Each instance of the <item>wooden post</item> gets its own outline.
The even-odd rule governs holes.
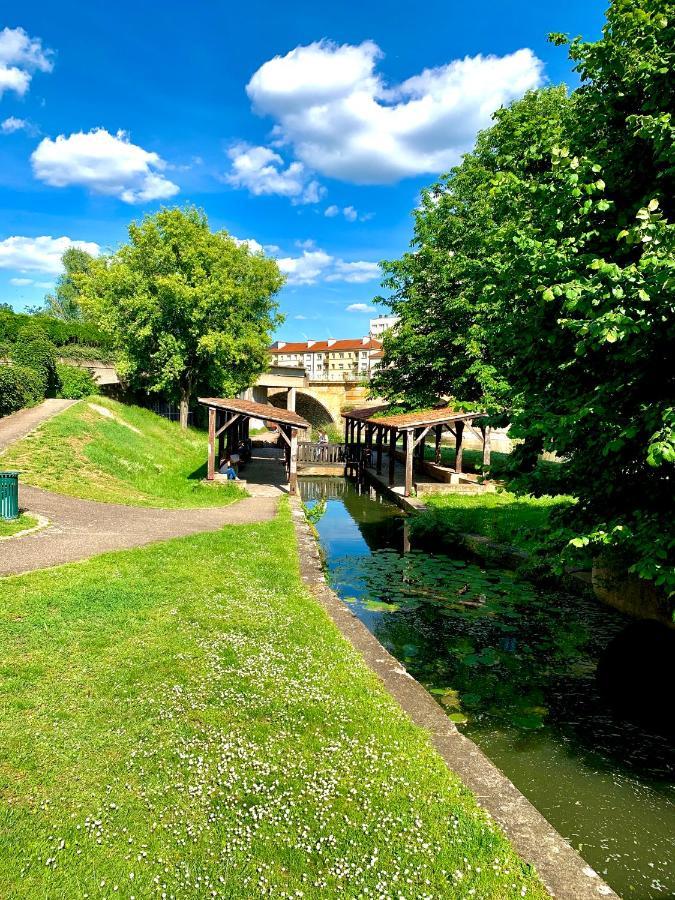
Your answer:
[[[211,481],[214,480],[215,468],[215,442],[216,420],[216,407],[209,407],[208,412],[208,450],[207,473],[207,479]]]
[[[404,435],[405,463],[405,476],[404,497],[411,497],[413,476],[413,464],[414,442],[413,433],[405,430]]]
[[[218,436],[218,457],[216,463],[218,469],[224,456],[224,450],[225,434],[223,430]],[[227,412],[223,411],[221,416],[216,415],[216,427],[221,428],[225,421],[227,416]]]
[[[377,431],[376,446],[377,450],[376,451],[377,455],[376,460],[376,473],[381,476],[382,472],[382,463],[383,441],[383,427],[378,425]]]
[[[483,438],[483,474],[488,476],[491,462],[491,428],[488,426],[481,426],[481,430]]]
[[[442,460],[442,452],[441,443],[443,427],[444,426],[440,425],[435,427],[435,454],[434,458],[437,465],[440,465]]]
[[[344,433],[345,452],[349,440],[350,420],[347,418],[345,418]]]
[[[397,433],[396,428],[391,428],[390,432],[389,449],[389,460],[388,483],[390,487],[393,487],[395,482],[396,447]]]
[[[418,446],[418,469],[422,473],[425,459],[425,446],[426,436],[422,436],[420,440]]]
[[[290,448],[289,471],[289,491],[293,496],[297,491],[297,458],[298,442],[297,438],[298,432],[297,428],[292,428],[290,435],[291,439]]]
[[[455,473],[462,474],[462,464],[463,448],[462,443],[464,426],[464,422],[460,421],[455,422],[456,436],[456,444],[455,467]]]

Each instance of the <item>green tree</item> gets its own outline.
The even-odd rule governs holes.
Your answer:
[[[275,261],[234,240],[226,231],[211,232],[205,213],[191,207],[166,209],[129,226],[129,241],[113,255],[94,260],[89,273],[76,278],[83,306],[112,338],[119,353],[119,372],[136,388],[163,393],[180,402],[180,424],[186,428],[189,406],[197,390],[232,395],[249,386],[266,365],[267,351],[274,327],[280,322],[275,297],[284,280]]]
[[[572,41],[570,50],[583,82],[568,100],[560,89],[535,92],[495,115],[495,124],[478,138],[475,151],[426,195],[416,221],[414,253],[386,266],[401,324],[385,343],[387,365],[378,382],[391,398],[449,394],[507,412],[514,432],[533,449],[558,451],[580,498],[567,521],[577,533],[572,545],[612,548],[624,555],[633,572],[675,591],[675,530],[672,513],[675,497],[675,372],[669,364],[675,342],[675,226],[671,225],[674,165],[671,118],[675,105],[675,5],[654,0],[614,0],[601,42]]]
[[[85,251],[76,247],[70,247],[64,253],[62,257],[64,272],[58,277],[54,293],[46,295],[45,300],[44,311],[55,318],[67,321],[80,321],[83,316],[79,296],[80,292],[76,277],[90,273],[93,257]]]

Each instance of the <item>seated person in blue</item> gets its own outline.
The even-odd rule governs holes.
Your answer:
[[[219,470],[220,474],[226,475],[228,480],[238,480],[237,472],[235,470],[230,459],[223,458],[220,465]]]

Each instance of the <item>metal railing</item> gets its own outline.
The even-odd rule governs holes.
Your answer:
[[[298,451],[297,460],[298,464],[344,464],[345,458],[345,444],[339,443],[298,442]]]

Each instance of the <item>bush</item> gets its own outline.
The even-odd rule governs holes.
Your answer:
[[[4,416],[37,402],[43,398],[42,382],[39,376],[33,369],[18,365],[0,365],[0,416]]]
[[[57,363],[56,368],[56,372],[60,386],[58,390],[57,396],[61,398],[74,399],[79,399],[93,395],[97,392],[97,385],[93,378],[87,369],[64,363]]]
[[[17,313],[10,309],[0,308],[0,342],[15,343],[22,329],[36,325],[57,347],[81,344],[102,347],[110,352],[111,345],[111,339],[91,323],[81,322],[66,322],[44,314],[33,315],[22,313]]]
[[[56,372],[56,349],[53,344],[47,337],[40,336],[35,327],[22,330],[12,351],[12,359],[18,365],[33,369],[40,378],[43,386],[42,395],[54,395],[58,384]]]
[[[58,349],[58,355],[69,360],[95,360],[110,363],[114,362],[114,355],[109,349],[95,346],[79,344],[68,344]]]

